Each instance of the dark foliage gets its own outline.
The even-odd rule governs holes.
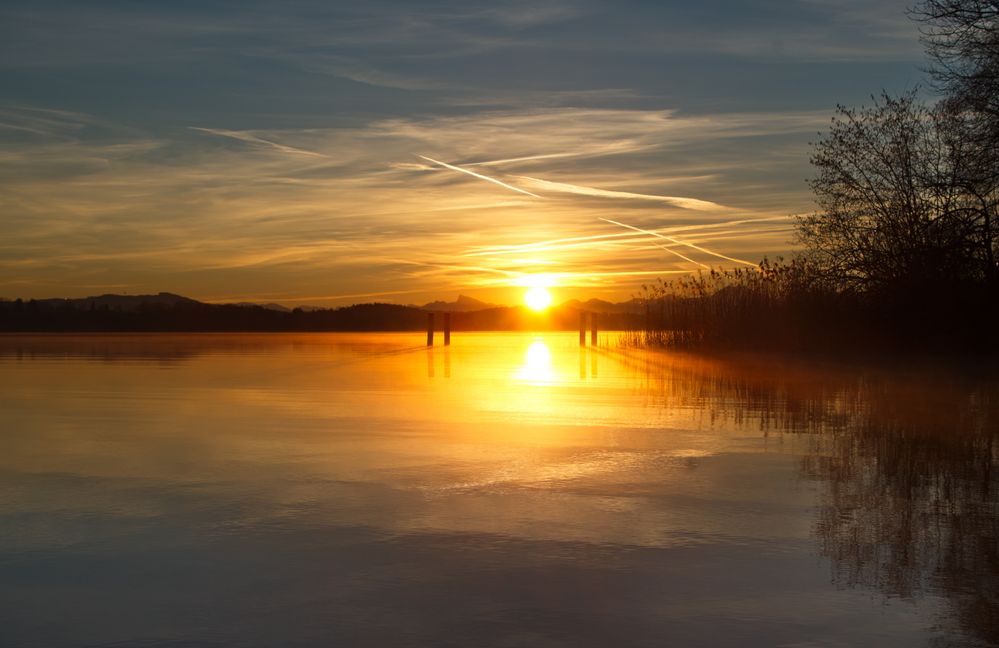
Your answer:
[[[993,354],[999,351],[999,337],[994,333],[999,322],[999,303],[978,301],[977,295],[958,291],[924,294],[922,301],[905,302],[855,290],[844,289],[804,255],[789,262],[764,260],[758,269],[716,270],[646,287],[642,296],[644,307],[643,326],[630,337],[632,343],[675,348],[757,349],[827,353],[914,352]]]

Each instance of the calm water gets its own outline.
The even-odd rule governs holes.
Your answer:
[[[251,336],[0,337],[0,646],[866,646],[999,645],[999,384],[950,370],[825,367],[748,358],[710,358],[607,348],[579,350],[575,334],[457,335],[451,348],[421,349],[419,334]]]

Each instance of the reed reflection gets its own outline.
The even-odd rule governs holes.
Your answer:
[[[821,484],[814,531],[820,553],[831,561],[833,581],[841,586],[874,588],[887,597],[914,601],[929,595],[945,599],[947,611],[940,623],[958,634],[939,639],[938,645],[999,645],[999,445],[999,383],[933,368],[913,372],[843,369],[820,371],[801,365],[756,360],[728,363],[704,358],[681,357],[644,365],[646,387],[664,409],[695,404],[715,423],[726,420],[760,427],[764,434],[801,437],[807,440],[801,467],[804,477]]]

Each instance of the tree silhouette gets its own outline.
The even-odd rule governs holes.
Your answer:
[[[914,8],[912,16],[923,23],[922,36],[932,63],[931,72],[937,86],[949,100],[964,109],[978,113],[991,123],[988,130],[991,138],[999,134],[999,23],[999,3],[994,0],[926,0]]]
[[[811,161],[818,173],[810,182],[820,210],[799,220],[799,236],[813,260],[826,276],[842,287],[892,298],[920,296],[935,288],[984,279],[994,261],[985,253],[977,232],[981,215],[976,198],[961,184],[962,163],[968,156],[961,139],[949,130],[951,115],[928,108],[917,101],[914,91],[897,98],[883,93],[871,106],[854,109],[839,106],[828,133],[815,144]]]
[[[999,183],[999,3],[994,0],[926,0],[913,9],[912,15],[923,24],[922,37],[931,61],[930,71],[936,87],[944,96],[942,104],[951,117],[951,132],[964,143],[965,155],[960,166],[959,184],[977,201],[979,235],[982,254],[989,262],[989,281],[995,286],[999,279],[996,263],[997,233],[997,198]]]

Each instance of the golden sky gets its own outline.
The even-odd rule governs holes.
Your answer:
[[[686,4],[512,3],[499,7],[442,1],[431,3],[296,3],[290,6],[249,2],[237,10],[223,3],[8,3],[0,17],[0,297],[41,297],[169,291],[208,301],[275,301],[291,306],[383,301],[418,303],[465,294],[494,302],[518,302],[525,275],[547,274],[557,301],[574,297],[629,298],[643,283],[712,266],[733,267],[792,250],[792,215],[813,209],[807,186],[809,141],[827,125],[835,104],[862,101],[869,92],[918,80],[919,43],[900,3],[802,1],[776,8],[766,3],[719,3],[693,9]]]

